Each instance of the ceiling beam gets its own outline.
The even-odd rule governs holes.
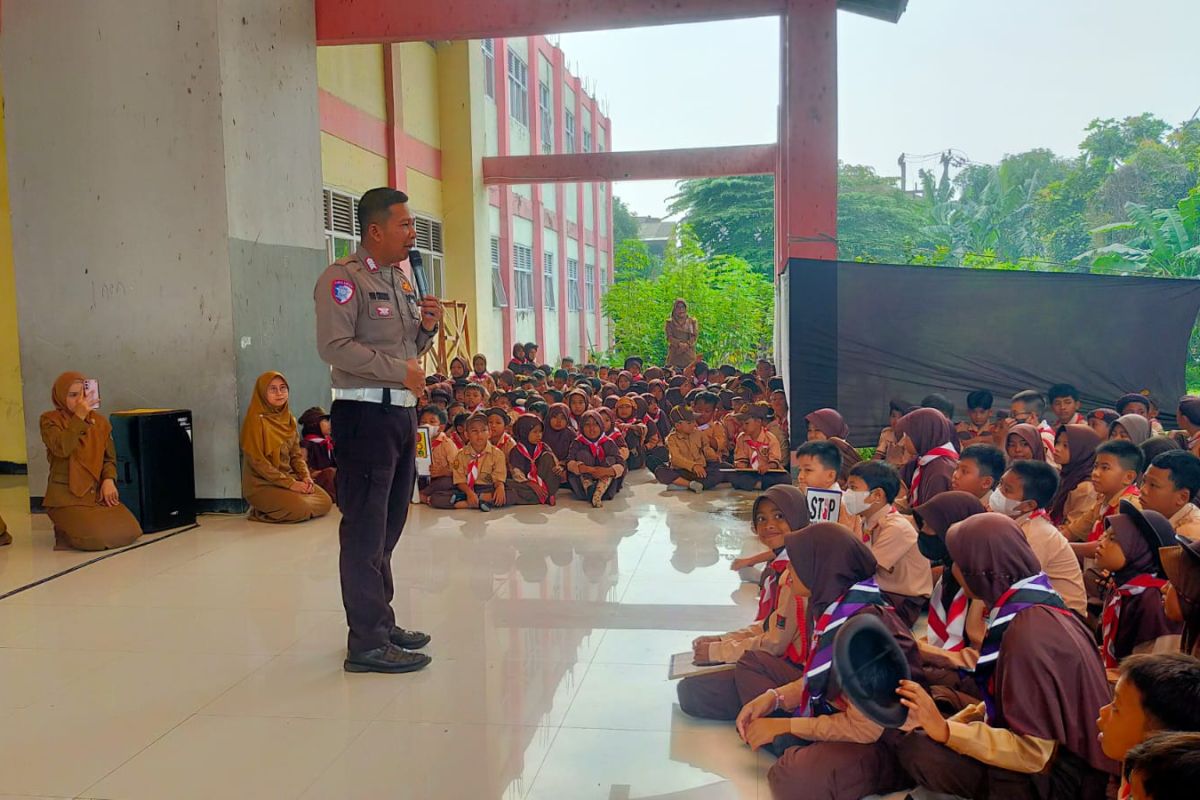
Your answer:
[[[771,144],[738,146],[663,150],[523,156],[487,157],[483,158],[483,178],[486,185],[594,182],[698,178],[775,173],[778,146]]]

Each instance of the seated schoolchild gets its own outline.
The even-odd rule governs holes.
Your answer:
[[[909,456],[900,443],[900,438],[895,432],[894,427],[900,418],[916,407],[901,400],[894,399],[889,402],[889,425],[882,430],[873,456],[873,460],[885,460],[900,469],[907,463]]]
[[[905,415],[894,425],[894,431],[910,457],[899,474],[908,490],[910,508],[925,503],[941,492],[950,490],[953,473],[959,457],[954,441],[956,435],[951,422],[939,411],[929,408],[919,408]]]
[[[1168,733],[1155,736],[1131,749],[1126,758],[1123,775],[1128,787],[1130,800],[1191,800],[1200,781],[1200,733]]]
[[[597,411],[587,411],[582,416],[581,430],[569,448],[566,466],[568,483],[575,498],[581,500],[589,500],[594,508],[601,508],[603,500],[611,500],[616,494],[619,479],[625,474],[616,442],[604,436],[602,415]]]
[[[454,445],[460,449],[466,445],[466,423],[472,415],[465,411],[452,414],[448,412],[448,417],[452,423],[447,433]]]
[[[1084,617],[1087,615],[1087,598],[1080,563],[1067,540],[1050,520],[1047,506],[1053,498],[1058,484],[1058,476],[1053,467],[1043,461],[1022,460],[1014,461],[1002,477],[1001,482],[990,498],[990,510],[1002,514],[1015,520],[1038,559],[1042,569],[1068,608]]]
[[[1115,410],[1106,408],[1092,410],[1086,417],[1088,426],[1092,428],[1103,441],[1107,441],[1111,432],[1111,426],[1120,416]]]
[[[772,419],[767,429],[776,435],[785,451],[790,448],[790,432],[789,407],[786,397],[786,393],[780,389],[771,392],[769,396],[769,404],[772,411]]]
[[[552,450],[559,462],[565,464],[571,444],[577,435],[577,431],[573,429],[570,411],[565,403],[556,403],[549,406],[544,419],[545,423],[543,437],[544,443]]]
[[[494,392],[496,388],[494,379],[488,370],[486,356],[482,354],[475,354],[472,359],[472,372],[467,376],[467,380],[481,386],[486,393]]]
[[[1139,446],[1143,453],[1144,464],[1148,465],[1158,456],[1162,454],[1175,451],[1186,452],[1178,436],[1164,434],[1150,437]]]
[[[998,484],[1006,466],[1005,455],[1000,449],[989,443],[967,445],[955,467],[951,480],[951,490],[966,492],[986,503],[987,499]]]
[[[1005,440],[1005,453],[1010,462],[1020,460],[1045,460],[1045,448],[1041,437],[1036,426],[1025,423],[1021,423],[1010,427]]]
[[[932,408],[937,410],[943,414],[947,419],[953,421],[955,413],[955,406],[946,396],[940,393],[932,393],[923,398],[920,405],[924,408]]]
[[[590,404],[590,387],[586,390],[582,385],[578,385],[564,395],[564,401],[568,408],[572,426],[578,434],[583,414],[589,410]]]
[[[908,775],[928,790],[969,798],[982,797],[1039,800],[1102,800],[1117,766],[1100,748],[1095,713],[1109,698],[1108,683],[1090,631],[1055,592],[1016,522],[1000,514],[987,513],[972,516],[949,529],[946,543],[953,562],[952,572],[970,599],[981,599],[990,609],[984,642],[973,674],[985,699],[946,720],[929,694],[915,682],[902,682],[898,695],[910,714],[906,729],[922,729],[904,736],[897,750]]]
[[[457,454],[453,462],[452,476],[456,491],[452,494],[452,506],[456,509],[476,508],[484,512],[505,505],[507,501],[505,482],[507,477],[507,469],[505,455],[489,441],[489,420],[484,414],[473,414],[465,424],[467,443]]]
[[[1118,762],[1123,762],[1134,747],[1159,734],[1174,732],[1200,732],[1200,660],[1188,655],[1174,654],[1133,655],[1121,660],[1112,701],[1100,709],[1098,718],[1101,746],[1106,756]],[[1129,797],[1129,787],[1126,783],[1118,794],[1120,798]]]
[[[731,483],[734,489],[746,491],[761,487],[765,489],[778,484],[789,484],[791,479],[784,466],[781,445],[774,435],[764,428],[770,417],[770,408],[765,404],[752,404],[738,417],[743,429],[735,442],[733,467],[744,472],[731,473]]]
[[[474,383],[468,383],[461,391],[462,401],[466,407],[468,413],[473,414],[486,412],[485,402],[485,390],[482,385]]]
[[[297,423],[290,411],[288,403],[289,391],[285,378],[279,372],[266,372],[258,378],[241,431],[241,447],[243,458],[242,484],[243,494],[251,509],[249,518],[254,521],[273,523],[297,523],[327,514],[333,505],[330,496],[313,481],[300,444]]]
[[[336,503],[336,462],[334,456],[334,447],[331,431],[330,415],[320,406],[310,408],[301,415],[298,421],[301,427],[301,443],[312,480],[329,494],[334,503]]]
[[[449,377],[453,380],[457,380],[466,379],[470,369],[466,359],[462,356],[456,356],[449,362]]]
[[[842,487],[839,483],[839,475],[842,469],[841,452],[834,443],[827,441],[806,441],[794,451],[796,467],[796,485],[802,489],[815,488],[841,491]],[[850,521],[853,515],[846,515],[845,521]]]
[[[1105,530],[1104,519],[1116,513],[1121,502],[1127,501],[1140,508],[1139,491],[1137,486],[1143,467],[1143,457],[1139,448],[1127,441],[1111,440],[1097,446],[1091,479],[1097,494],[1097,503],[1091,516],[1092,524],[1084,542],[1072,542],[1072,548],[1081,559],[1089,559],[1095,556],[1100,537]]]
[[[1166,518],[1154,511],[1142,511],[1126,501],[1121,504],[1119,513],[1106,518],[1106,530],[1100,539],[1095,564],[1110,575],[1103,603],[1101,653],[1107,668],[1114,669],[1123,658],[1134,653],[1179,652],[1181,626],[1166,618],[1161,590],[1166,581],[1158,549],[1175,545],[1175,534]]]
[[[695,416],[697,430],[704,436],[707,446],[712,448],[717,455],[719,461],[726,462],[731,452],[732,443],[728,437],[724,427],[717,418],[719,399],[717,395],[708,391],[701,391],[696,395],[692,405],[692,410]]]
[[[968,420],[957,423],[956,430],[960,450],[979,444],[993,444],[995,436],[995,426],[991,419],[994,398],[991,392],[984,390],[971,391],[967,396]]]
[[[767,685],[764,692],[746,704],[736,718],[737,732],[754,749],[765,747],[781,755],[767,774],[774,799],[815,798],[850,800],[902,788],[907,782],[895,752],[895,744],[902,737],[898,731],[881,727],[866,716],[844,694],[832,660],[833,643],[838,629],[848,620],[863,614],[877,617],[897,641],[916,681],[924,680],[917,647],[908,628],[894,612],[876,583],[877,564],[869,548],[846,528],[835,523],[819,523],[786,537],[796,595],[806,598],[812,635],[802,677],[777,688]]]
[[[418,489],[422,502],[437,508],[452,508],[454,504],[452,497],[455,490],[453,479],[453,463],[459,449],[444,430],[447,420],[445,412],[437,406],[429,405],[419,411],[419,425],[437,430],[436,435],[432,437],[430,443],[431,453],[430,476],[421,476],[418,480]]]
[[[1058,488],[1048,510],[1052,521],[1069,540],[1077,541],[1084,539],[1094,523],[1098,498],[1091,476],[1094,469],[1096,450],[1103,441],[1088,425],[1072,424],[1060,427],[1056,432],[1055,447],[1055,457],[1061,469]]]
[[[556,496],[566,470],[558,462],[553,452],[543,441],[544,424],[540,418],[530,413],[519,417],[513,425],[514,444],[508,455],[508,478],[506,484],[508,498],[513,505],[556,505]]]
[[[487,422],[489,442],[503,453],[506,459],[509,452],[515,444],[513,437],[508,432],[508,427],[512,422],[508,411],[500,407],[492,407],[485,412],[485,417]]]
[[[735,663],[736,669],[685,678],[678,685],[680,708],[689,716],[732,721],[744,705],[768,688],[782,685],[802,677],[808,644],[808,623],[803,599],[795,595],[792,583],[794,579],[784,541],[788,533],[805,528],[809,523],[807,503],[802,491],[792,486],[773,486],[757,498],[752,509],[752,531],[774,559],[764,574],[755,622],[745,628],[722,635],[699,637],[693,641],[694,661],[698,664]]]
[[[805,418],[808,425],[806,436],[807,441],[828,441],[834,444],[841,454],[841,466],[838,476],[839,481],[844,481],[851,468],[861,460],[860,453],[848,442],[849,427],[839,412],[831,408],[823,408],[810,413]]]
[[[1047,392],[1047,399],[1054,417],[1051,425],[1055,430],[1067,425],[1086,425],[1086,419],[1080,412],[1082,405],[1079,390],[1071,384],[1059,383],[1051,386]]]
[[[116,483],[117,473],[115,444],[111,435],[111,423],[92,408],[84,391],[85,376],[75,371],[59,375],[52,388],[53,410],[42,414],[39,422],[41,435],[47,454],[49,473],[43,505],[54,526],[56,549],[75,549],[93,551],[123,547],[132,543],[143,534],[138,521],[120,499]]]
[[[1149,421],[1143,416],[1139,414],[1126,414],[1121,416],[1111,425],[1109,439],[1130,441],[1136,445],[1140,445],[1151,437],[1151,431]]]
[[[1190,539],[1200,539],[1200,510],[1195,503],[1200,497],[1200,459],[1187,450],[1173,450],[1161,454],[1154,458],[1147,469],[1140,487],[1140,496],[1142,508],[1155,511],[1166,517],[1177,535]]]
[[[665,443],[666,437],[671,433],[671,427],[667,412],[663,410],[657,397],[650,393],[646,393],[641,396],[647,410],[641,421],[648,428],[645,442],[646,456],[646,466],[652,474],[660,467],[669,462],[669,455]]]
[[[1010,403],[1010,416],[996,427],[1001,439],[996,443],[1002,445],[1015,424],[1028,424],[1034,427],[1042,440],[1041,457],[1056,467],[1053,460],[1054,430],[1044,419],[1046,404],[1045,396],[1035,390],[1030,389],[1019,392],[1012,397]]]
[[[942,493],[913,510],[914,522],[919,528],[918,546],[923,554],[940,573],[931,593],[926,635],[917,640],[930,684],[945,687],[954,691],[958,696],[955,707],[962,708],[962,697],[979,698],[979,689],[967,673],[974,668],[984,636],[984,615],[986,610],[983,601],[969,599],[952,568],[953,563],[945,543],[949,529],[964,519],[988,511],[975,496],[961,491],[951,491]]]
[[[720,461],[717,453],[697,427],[695,416],[687,406],[677,406],[669,413],[674,430],[665,438],[670,462],[658,468],[654,473],[657,481],[670,487],[681,487],[698,493],[713,488],[730,479],[720,471],[730,466]]]
[[[1200,397],[1189,395],[1180,399],[1177,409],[1176,420],[1184,439],[1183,446],[1194,454],[1200,456]]]
[[[638,403],[640,400],[625,394],[617,399],[614,410],[616,429],[624,439],[629,450],[629,454],[626,458],[626,465],[631,470],[638,470],[645,466],[647,429],[637,416]]]
[[[1122,416],[1132,414],[1140,416],[1146,420],[1149,426],[1149,432],[1147,436],[1161,434],[1163,430],[1161,425],[1156,418],[1156,414],[1151,412],[1155,402],[1145,393],[1129,393],[1119,398],[1115,407],[1118,415]]]
[[[603,439],[612,442],[616,445],[619,458],[618,464],[622,469],[621,474],[613,479],[612,492],[617,493],[623,488],[625,477],[629,471],[628,460],[631,454],[630,446],[623,433],[616,425],[616,416],[613,410],[606,406],[596,410],[600,415]]]
[[[901,620],[911,628],[915,624],[928,602],[932,589],[930,562],[922,553],[918,545],[918,533],[909,518],[899,513],[893,504],[900,490],[899,476],[895,468],[884,462],[869,461],[857,464],[851,469],[842,499],[846,510],[860,519],[862,534],[877,562],[876,581]]]
[[[1200,658],[1200,541],[1177,537],[1178,544],[1160,550],[1160,557],[1168,583],[1163,590],[1164,612],[1168,619],[1182,625],[1181,651]]]

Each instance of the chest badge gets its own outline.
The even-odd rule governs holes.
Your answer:
[[[403,278],[400,285],[402,290],[406,293],[413,293],[414,289],[412,285],[407,278]]]
[[[349,302],[353,298],[355,291],[355,286],[351,281],[342,279],[335,279],[331,285],[331,296],[338,305],[344,305]]]
[[[377,315],[381,318],[390,318],[392,315],[392,307],[385,305],[376,305],[376,311]]]

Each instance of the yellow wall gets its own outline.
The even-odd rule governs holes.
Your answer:
[[[381,120],[386,118],[385,88],[382,45],[354,45],[356,46],[317,47],[318,86]]]
[[[322,131],[321,137],[322,182],[327,186],[360,195],[371,188],[388,185],[388,168],[387,159],[351,144]]]
[[[437,55],[436,50],[423,41],[399,45],[403,119],[405,131],[411,136],[434,147],[440,148],[441,144],[439,117]]]
[[[442,182],[412,169],[406,169],[407,193],[412,199],[410,205],[413,210],[417,211],[443,221]]]
[[[8,187],[6,148],[4,136],[3,98],[0,94],[0,460],[25,464],[26,458],[15,283]]]

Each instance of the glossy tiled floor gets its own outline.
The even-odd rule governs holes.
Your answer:
[[[341,669],[345,633],[337,577],[337,515],[301,526],[276,528],[229,517],[203,517],[199,528],[105,559],[0,601],[0,796],[115,798],[566,798],[766,798],[766,759],[745,749],[730,726],[700,723],[680,715],[665,660],[699,634],[744,625],[754,612],[754,587],[740,584],[728,565],[749,543],[747,495],[667,493],[644,479],[601,511],[567,501],[560,508],[446,513],[417,506],[395,558],[397,619],[433,633],[431,668],[409,676],[346,675]],[[28,515],[23,479],[0,478],[0,507],[17,543],[0,551],[0,593],[87,561],[90,555],[52,552],[48,520]]]

